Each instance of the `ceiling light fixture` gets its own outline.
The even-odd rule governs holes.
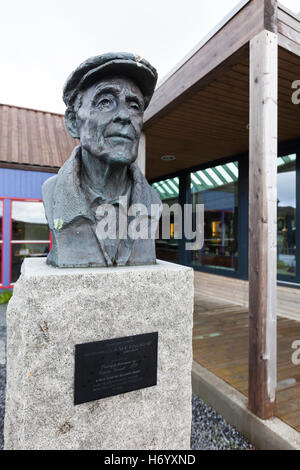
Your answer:
[[[161,157],[161,160],[166,161],[172,161],[176,160],[176,157],[173,155],[165,155]]]

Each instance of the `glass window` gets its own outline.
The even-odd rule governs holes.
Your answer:
[[[3,227],[3,222],[2,224],[3,216],[3,202],[4,201],[0,200],[0,243],[2,242],[3,232],[2,233]]]
[[[296,276],[296,155],[278,157],[278,197],[277,226],[277,237],[278,247],[277,266],[279,275],[283,275]]]
[[[16,244],[12,244],[11,259],[11,282],[14,283],[16,282],[20,274],[21,266],[24,258],[29,257],[43,257],[48,255],[49,251],[49,243],[20,243]]]
[[[3,259],[2,255],[3,237],[3,202],[4,201],[0,200],[0,286],[2,283],[2,259]]]
[[[49,231],[44,211],[43,203],[38,201],[12,201],[12,223],[11,246],[11,283],[15,283],[20,275],[21,265],[25,257],[46,257],[49,251]]]
[[[171,208],[174,204],[178,204],[179,190],[179,177],[174,177],[176,178],[168,179],[154,183],[152,186],[158,193],[164,205],[162,216],[160,220],[159,233],[159,238],[156,242],[156,255],[158,259],[173,262],[179,262],[179,241],[176,232],[176,226],[174,218],[174,214],[172,209],[169,214],[168,207]],[[169,223],[169,235],[163,232],[162,227],[163,221]],[[165,222],[164,226],[168,229]]]
[[[45,216],[43,204],[42,202],[13,201],[12,202],[12,233],[11,240],[49,240],[49,232],[47,222]]]
[[[193,206],[193,211],[195,215],[195,204],[204,204],[204,245],[202,249],[197,251],[192,251],[192,264],[195,266],[202,266],[224,270],[236,271],[238,267],[238,168],[238,161],[191,173],[191,186]]]

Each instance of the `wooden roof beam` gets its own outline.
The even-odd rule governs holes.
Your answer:
[[[277,0],[251,0],[243,3],[240,10],[234,12],[234,15],[225,22],[217,32],[211,37],[183,64],[165,81],[159,86],[155,92],[150,105],[145,114],[144,123],[144,129],[146,129],[156,120],[167,113],[185,99],[188,95],[193,93],[202,87],[205,81],[210,82],[222,71],[222,67],[232,65],[231,60],[234,62],[236,53],[246,47],[248,48],[249,41],[263,30],[267,30],[277,34],[277,23],[278,5]]]
[[[279,46],[280,46],[299,57],[300,57],[300,18],[298,17],[287,9],[279,4],[278,13],[278,36]]]

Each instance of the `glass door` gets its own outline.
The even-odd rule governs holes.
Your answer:
[[[192,265],[221,271],[237,271],[238,267],[238,186],[239,168],[237,161],[191,173],[191,187],[193,207],[194,213],[196,204],[204,204],[204,245],[202,249],[192,253]]]
[[[159,237],[156,241],[156,255],[158,259],[160,259],[171,262],[178,263],[179,259],[179,235],[176,231],[175,215],[172,210],[178,205],[179,199],[179,178],[176,177],[171,179],[166,179],[152,184],[152,187],[158,192],[163,204],[163,210],[159,225]],[[167,233],[164,233],[163,225],[166,230]]]

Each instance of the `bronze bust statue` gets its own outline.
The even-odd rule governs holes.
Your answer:
[[[138,154],[138,146],[143,124],[143,114],[152,97],[157,79],[157,72],[147,61],[129,53],[110,53],[90,58],[82,63],[69,77],[64,87],[63,98],[67,107],[65,115],[66,126],[71,136],[80,140],[80,145],[75,148],[69,158],[56,175],[45,182],[42,189],[45,211],[52,237],[52,248],[47,259],[47,263],[57,267],[115,266],[152,264],[156,262],[154,233],[159,221],[161,209],[161,202],[158,195],[150,186],[135,162]],[[130,235],[129,225],[136,227],[143,224],[143,234],[134,237]],[[115,229],[104,230],[104,226],[110,225],[108,221],[115,222]],[[130,210],[141,205],[145,208],[144,212]]]

